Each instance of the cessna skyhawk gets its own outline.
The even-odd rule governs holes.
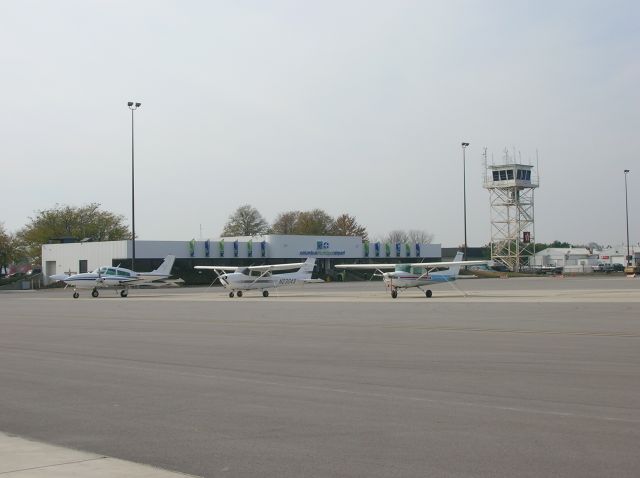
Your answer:
[[[269,296],[269,289],[287,286],[298,286],[308,283],[325,282],[321,279],[310,279],[315,265],[315,258],[308,258],[305,262],[264,265],[244,267],[222,266],[195,266],[194,269],[207,270],[212,270],[217,274],[217,278],[224,287],[230,290],[229,297],[233,298],[237,294],[238,298],[243,296],[243,291],[260,289],[264,298]],[[273,271],[289,270],[298,268],[297,272],[277,274],[272,274]]]
[[[438,283],[455,281],[462,266],[485,264],[491,261],[462,261],[463,253],[458,251],[453,261],[447,262],[396,263],[392,264],[341,264],[333,266],[338,269],[373,269],[379,271],[387,287],[391,289],[391,297],[396,299],[399,289],[404,289],[416,287],[425,292],[427,298],[433,297],[430,289],[424,290],[422,286]],[[391,272],[382,272],[385,270],[394,270]]]
[[[160,266],[156,270],[149,272],[137,272],[120,267],[101,267],[96,269],[92,272],[69,275],[61,274],[50,276],[51,280],[62,281],[74,287],[73,298],[79,298],[78,289],[92,289],[91,295],[97,298],[99,294],[98,289],[105,288],[112,288],[116,290],[120,289],[120,293],[121,297],[127,297],[128,293],[130,287],[143,284],[156,287],[170,285],[163,281],[171,276],[171,271],[175,259],[175,255],[167,255]]]

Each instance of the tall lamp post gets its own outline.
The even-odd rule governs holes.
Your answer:
[[[461,142],[463,157],[463,196],[464,218],[464,259],[467,260],[467,223],[466,200],[466,162],[465,151],[469,144],[468,142]]]
[[[630,170],[626,169],[624,170],[625,180],[625,198],[626,220],[626,229],[627,251],[627,266],[632,266],[631,259],[629,241],[629,232],[628,209],[628,203],[627,180],[627,176]]]
[[[135,195],[134,156],[134,111],[142,105],[138,102],[130,102],[126,103],[131,111],[131,164],[132,172],[131,176],[132,204],[132,262],[131,266],[132,270],[135,270],[135,236],[136,238],[135,229]]]

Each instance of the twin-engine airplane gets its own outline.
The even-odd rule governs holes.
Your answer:
[[[333,266],[338,269],[375,269],[381,274],[385,283],[391,290],[391,295],[393,299],[397,298],[399,290],[416,287],[425,292],[427,298],[433,297],[431,289],[423,290],[422,286],[438,283],[455,281],[458,276],[461,266],[485,264],[491,261],[462,261],[463,253],[458,251],[453,261],[447,262],[432,262],[410,263],[386,264],[341,264]],[[393,272],[384,272],[382,271],[393,269]]]
[[[156,287],[166,286],[171,284],[162,281],[170,277],[172,268],[175,260],[175,255],[167,255],[160,266],[156,270],[149,272],[137,272],[127,269],[119,267],[100,267],[92,272],[69,275],[61,274],[50,276],[51,280],[62,281],[74,287],[73,298],[79,298],[78,289],[92,289],[91,295],[97,298],[99,294],[98,289],[107,288],[119,289],[121,297],[127,297],[128,293],[130,287],[144,284],[149,286]]]
[[[312,279],[311,277],[315,264],[315,258],[309,258],[304,262],[254,266],[246,267],[220,266],[195,266],[194,269],[207,270],[212,270],[217,274],[217,278],[224,287],[230,290],[229,297],[233,298],[236,293],[238,297],[243,297],[243,291],[261,289],[263,297],[269,297],[269,289],[287,286],[298,286],[310,283],[325,282],[321,279]],[[298,268],[297,272],[277,274],[272,274],[273,271],[289,270]]]

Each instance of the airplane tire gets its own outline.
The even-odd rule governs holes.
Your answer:
[[[426,290],[425,294],[427,298],[431,298],[432,296],[432,291],[430,290]]]
[[[125,290],[124,290],[120,291],[120,293],[121,297],[126,298],[128,296],[128,292]]]
[[[92,297],[96,298],[97,297],[99,296],[99,292],[95,289],[91,292]]]
[[[235,294],[234,293],[232,290],[230,293],[229,291],[229,297],[232,298],[233,298]]]
[[[398,293],[396,289],[393,289],[391,292],[391,297],[395,299],[396,298],[397,298]]]
[[[79,293],[78,292],[74,292],[73,294],[73,298],[76,299],[79,297]]]
[[[265,298],[269,296],[269,292],[268,290],[264,290],[262,293],[263,297],[265,297]]]
[[[243,295],[243,293],[240,289],[237,293],[237,295],[240,299]]]

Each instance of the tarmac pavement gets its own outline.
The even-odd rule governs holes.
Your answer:
[[[409,291],[392,300],[380,283],[332,284],[278,291],[265,299],[257,293],[230,300],[222,289],[133,290],[126,300],[104,290],[96,300],[85,294],[75,301],[68,290],[0,294],[0,429],[9,435],[0,438],[0,464],[24,445],[17,435],[45,453],[23,454],[24,461],[0,469],[0,474],[33,472],[52,477],[66,463],[85,467],[77,476],[118,476],[88,474],[89,467],[124,459],[150,476],[181,472],[204,477],[425,477],[603,477],[636,477],[640,468],[640,318],[640,283],[637,279],[595,278],[464,280],[453,286],[434,287],[434,298],[426,299],[420,291]]]

